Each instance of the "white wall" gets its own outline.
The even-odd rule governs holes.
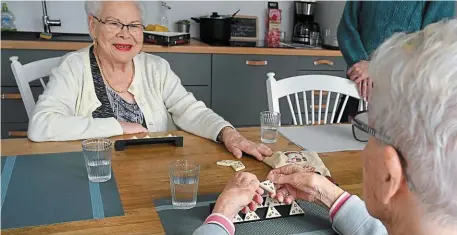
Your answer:
[[[239,15],[254,15],[259,17],[260,23],[260,30],[259,37],[263,39],[266,26],[266,19],[267,1],[166,1],[171,8],[168,12],[169,20],[171,25],[178,20],[183,19],[188,19],[217,12],[220,14],[233,14],[236,10],[240,9]],[[51,19],[59,19],[63,22],[61,27],[51,27],[52,32],[83,33],[88,33],[87,26],[87,22],[84,7],[84,1],[47,1],[48,13]],[[42,31],[41,15],[42,15],[41,1],[3,1],[8,3],[9,8],[16,17],[16,26],[19,31]],[[283,21],[281,28],[286,31],[286,36],[290,38],[293,21],[293,5],[292,1],[282,1],[278,4],[283,11]],[[145,24],[150,24],[159,23],[160,13],[160,2],[156,1],[144,1],[147,11]],[[192,21],[191,30],[192,37],[198,36],[198,24]]]
[[[260,31],[259,36],[262,40],[265,34],[267,1],[166,1],[172,9],[168,11],[169,20],[171,25],[178,20],[210,14],[215,11],[221,14],[233,14],[237,9],[241,9],[239,14],[246,15],[255,15],[259,17],[260,25]],[[84,8],[84,1],[53,1],[47,1],[48,9],[48,15],[53,19],[60,19],[62,22],[62,27],[52,27],[52,32],[87,33],[87,23]],[[19,31],[42,31],[41,15],[42,15],[41,1],[5,1],[16,17],[16,25]],[[323,33],[327,28],[336,31],[346,0],[328,1],[318,0],[318,6],[315,19],[320,25]],[[286,32],[286,38],[290,39],[292,34],[294,5],[292,1],[279,1],[279,5],[283,12],[283,21],[280,29]],[[156,1],[144,1],[147,12],[145,24],[150,24],[159,23],[160,14],[160,2]],[[191,31],[192,37],[198,37],[198,23],[192,22]],[[457,0],[456,2],[456,17],[457,15]]]

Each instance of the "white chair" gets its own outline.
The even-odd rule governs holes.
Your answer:
[[[359,104],[358,111],[367,109],[367,103],[363,101],[363,100],[359,94],[355,83],[348,79],[334,76],[324,75],[304,75],[285,78],[278,81],[275,78],[275,73],[269,72],[271,73],[267,73],[267,88],[269,111],[280,112],[279,99],[286,96],[289,107],[292,117],[294,125],[303,125],[302,113],[298,94],[302,92],[303,96],[305,123],[305,125],[323,124],[327,124],[327,119],[329,111],[331,112],[331,118],[328,124],[335,123],[340,123],[342,115],[347,103],[349,96],[359,99]],[[315,96],[315,90],[319,95],[319,100],[317,117],[318,121],[315,121],[315,104],[314,100]],[[336,122],[333,121],[340,102],[340,98],[341,94],[345,96],[343,103]],[[322,98],[324,93],[327,93],[327,97],[325,105],[324,120],[321,122],[322,106]],[[311,111],[311,123],[309,116],[306,92],[310,92],[311,103],[310,107]],[[332,93],[336,93],[336,98],[334,102],[332,110],[328,110],[331,104],[330,99]],[[290,97],[293,95],[295,99],[295,110]],[[297,113],[298,117],[297,119],[295,113]]]
[[[57,67],[61,57],[55,57],[32,62],[22,65],[18,60],[18,56],[13,56],[9,58],[11,62],[11,68],[20,92],[27,114],[29,119],[31,118],[33,111],[35,107],[35,100],[32,93],[31,88],[29,83],[38,79],[40,79],[41,85],[46,89],[46,85],[42,78],[49,76],[53,68]]]

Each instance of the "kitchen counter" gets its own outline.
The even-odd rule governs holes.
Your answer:
[[[189,44],[169,47],[165,47],[146,43],[143,46],[143,52],[172,53],[184,53],[207,54],[230,54],[265,55],[280,55],[303,56],[343,56],[339,50],[313,49],[279,48],[257,47],[241,47],[219,46],[211,46],[196,40],[192,39]],[[27,40],[9,40],[1,39],[1,49],[27,49],[50,50],[77,50],[91,44],[88,42],[63,41]]]

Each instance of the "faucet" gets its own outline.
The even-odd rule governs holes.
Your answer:
[[[44,28],[44,32],[47,33],[51,33],[51,26],[61,26],[61,21],[59,20],[55,20],[49,19],[49,17],[47,14],[47,10],[46,1],[43,0],[42,3],[43,16],[42,17]]]

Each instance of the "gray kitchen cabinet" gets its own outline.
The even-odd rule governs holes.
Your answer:
[[[196,54],[174,53],[150,53],[158,56],[168,61],[171,68],[174,72],[181,80],[183,85],[188,86],[203,85],[208,87],[211,83],[211,54]]]
[[[345,62],[343,57],[333,57],[325,56],[321,57],[317,56],[302,56],[298,57],[298,70],[324,71],[332,71],[330,70],[337,71],[343,71],[347,69],[347,66]]]
[[[2,123],[1,130],[1,137],[2,139],[19,138],[27,138],[27,133],[28,123]]]
[[[267,72],[274,72],[277,80],[296,75],[297,71],[297,57],[293,56],[275,56],[253,55],[213,55],[212,66],[212,90],[211,94],[212,100],[212,109],[233,125],[237,127],[246,126],[256,126],[260,125],[260,112],[268,110],[268,106],[266,86]]]
[[[211,105],[211,92],[209,87],[207,86],[185,86],[185,89],[193,94],[197,100],[202,101],[208,107],[212,106]]]
[[[1,121],[8,123],[17,123],[28,122],[28,118],[21,96],[18,87],[1,87],[2,106],[1,107]],[[33,94],[36,102],[38,100],[38,96],[43,92],[43,87],[32,87],[31,89]]]

